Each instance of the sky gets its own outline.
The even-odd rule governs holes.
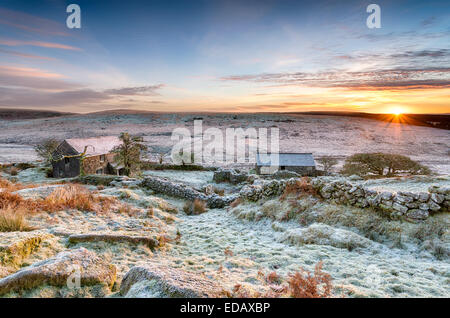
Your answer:
[[[203,112],[291,112],[314,111],[355,111],[377,113],[450,113],[450,1],[323,1],[221,0],[189,1],[42,0],[0,0],[0,107],[38,109],[85,113],[113,109],[129,109],[172,112],[188,111]],[[81,29],[68,29],[66,7],[73,2],[81,7]],[[381,7],[381,28],[368,28],[366,7],[373,2]]]

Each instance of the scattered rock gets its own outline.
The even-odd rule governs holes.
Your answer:
[[[423,220],[427,218],[429,216],[429,212],[427,210],[413,209],[411,211],[410,209],[406,215],[406,216],[413,219]]]
[[[301,177],[299,174],[293,171],[285,170],[279,170],[274,173],[268,176],[269,178],[276,179],[282,179],[297,178]]]
[[[143,182],[143,186],[156,192],[192,201],[196,199],[206,202],[209,208],[222,208],[228,205],[235,200],[239,196],[236,194],[225,196],[220,196],[216,194],[207,195],[191,187],[184,184],[172,182],[166,178],[152,177],[146,177]]]
[[[182,298],[224,297],[225,293],[223,289],[220,285],[200,274],[188,272],[173,268],[159,265],[148,264],[144,266],[133,267],[123,278],[121,285],[120,293],[126,297],[138,298],[159,297]]]
[[[352,175],[348,177],[348,180],[353,181],[360,181],[364,180],[361,176],[357,175]]]
[[[12,292],[34,288],[43,285],[48,285],[61,287],[66,286],[75,271],[79,271],[80,275],[80,282],[81,286],[102,284],[111,288],[116,278],[116,270],[115,266],[108,263],[102,258],[97,256],[95,253],[84,248],[62,252],[57,255],[53,258],[39,262],[20,270],[13,274],[0,279],[0,295]]]
[[[328,245],[340,248],[346,248],[350,250],[357,247],[364,248],[368,247],[374,244],[372,241],[353,232],[346,230],[336,228],[320,223],[315,223],[305,228],[297,228],[286,231],[281,240],[286,241],[292,244],[309,244]]]
[[[16,191],[15,193],[26,199],[32,199],[45,198],[48,196],[57,188],[63,187],[65,185],[46,185],[48,186],[44,186],[32,188],[27,188]]]
[[[43,241],[53,238],[51,234],[37,230],[38,231],[24,232],[0,232],[0,264],[5,265],[9,264],[14,265],[20,263],[24,259],[33,253],[40,246]]]
[[[158,239],[152,237],[138,236],[132,236],[121,234],[123,235],[105,234],[89,233],[87,234],[82,234],[70,235],[68,239],[70,243],[89,242],[97,242],[101,241],[113,243],[120,242],[124,242],[134,244],[143,244],[152,249],[157,247],[161,244]]]
[[[237,171],[234,169],[226,169],[220,168],[214,172],[213,179],[213,181],[217,183],[224,182],[228,182],[234,184],[238,184],[247,181],[248,175],[247,173],[241,173]]]

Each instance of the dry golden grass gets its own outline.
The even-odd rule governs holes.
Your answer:
[[[205,212],[206,210],[206,203],[204,201],[197,199],[195,199],[193,203],[193,211],[195,215],[197,215]]]
[[[266,278],[266,281],[271,284],[280,284],[281,282],[281,277],[274,271],[270,273],[269,273]]]
[[[229,248],[231,247],[226,247],[224,251],[225,256],[230,257],[232,257],[234,255],[231,249]]]
[[[17,176],[19,171],[17,168],[13,167],[11,167],[9,172],[11,176]]]
[[[240,197],[236,199],[232,202],[231,201],[230,207],[233,208],[237,207],[238,205],[242,203],[242,199]]]
[[[240,284],[234,285],[232,296],[240,298],[258,298],[262,297],[267,298],[290,297],[297,298],[325,298],[332,297],[332,290],[331,277],[329,274],[322,272],[322,262],[318,262],[315,267],[314,274],[301,268],[299,271],[288,275],[287,284],[282,284],[282,279],[276,272],[272,272],[266,276],[262,272],[257,274],[270,289],[264,293],[250,291]]]
[[[19,183],[15,183],[7,180],[0,177],[0,189],[12,192],[27,188],[34,188],[38,186],[34,184],[26,184],[26,185]]]
[[[0,209],[0,232],[26,231],[34,230],[33,226],[30,226],[25,218],[26,211],[22,209],[15,209],[9,206],[4,208]]]
[[[21,209],[29,213],[44,212],[42,211],[53,212],[69,209],[76,209],[82,211],[87,211],[101,213],[107,212],[114,208],[119,209],[119,212],[129,212],[129,208],[123,206],[117,199],[109,197],[96,196],[87,189],[80,185],[76,184],[68,184],[64,186],[57,188],[47,197],[43,199],[23,199],[20,195],[12,193],[10,190],[3,190],[0,194],[0,210],[9,207],[16,209]]]
[[[203,201],[199,199],[194,199],[194,201],[188,201],[184,204],[183,209],[184,212],[188,215],[197,215],[206,212],[206,203]]]
[[[216,187],[213,188],[215,194],[219,195],[220,196],[224,196],[225,192],[225,190],[224,189],[220,189]]]

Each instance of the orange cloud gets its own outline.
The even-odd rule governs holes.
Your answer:
[[[10,40],[8,40],[2,39],[1,41],[0,39],[0,45],[13,46],[34,46],[39,47],[52,48],[68,50],[72,50],[81,51],[82,49],[75,47],[67,45],[56,43],[47,42],[35,41]]]

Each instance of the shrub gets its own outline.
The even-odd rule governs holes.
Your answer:
[[[4,208],[0,209],[0,232],[26,231],[30,231],[35,229],[29,225],[24,216],[26,212],[23,208],[18,209],[14,209],[9,206]]]
[[[275,298],[282,297],[307,298],[325,298],[332,297],[332,290],[331,277],[329,274],[322,272],[322,262],[318,262],[315,267],[314,274],[301,268],[300,271],[288,275],[288,284],[281,284],[282,280],[274,271],[265,277],[264,273],[258,272],[258,276],[262,278],[266,284],[271,284],[269,290],[263,294],[258,292],[252,292],[240,284],[234,285],[232,296],[234,297],[249,298],[254,297]]]
[[[421,174],[427,175],[431,173],[430,169],[412,160],[406,156],[394,154],[376,153],[359,153],[353,155],[346,159],[344,166],[341,172],[348,175],[356,174],[365,176],[368,175],[376,175],[381,176],[385,175],[392,176],[401,173],[405,173],[414,175]]]
[[[196,215],[204,213],[206,210],[206,204],[204,201],[197,199],[193,200],[195,201],[189,201],[185,203],[183,207],[183,211],[188,215]]]
[[[275,284],[280,284],[281,282],[281,277],[274,271],[267,275],[266,280],[268,283]]]
[[[324,156],[321,158],[317,159],[317,160],[322,166],[324,171],[328,174],[332,169],[338,162],[338,159],[335,158],[331,156]]]
[[[298,298],[326,298],[331,296],[332,286],[331,281],[331,277],[329,274],[322,272],[322,262],[318,262],[315,267],[314,274],[311,273],[302,269],[295,273],[290,275],[289,284],[289,288],[288,290],[291,297]]]

